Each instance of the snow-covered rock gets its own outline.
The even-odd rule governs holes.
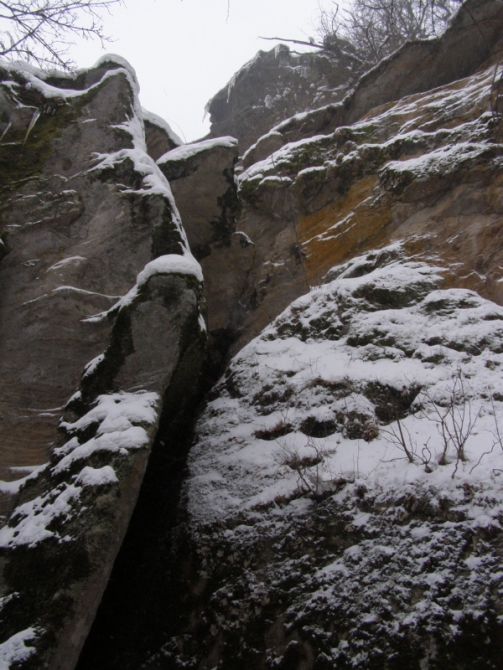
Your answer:
[[[186,622],[143,667],[199,667],[210,660],[215,667],[270,668],[383,668],[498,667],[501,655],[503,575],[501,548],[503,513],[503,396],[500,389],[503,360],[503,308],[468,290],[443,288],[445,269],[406,255],[399,243],[334,268],[326,283],[300,298],[237,355],[214,391],[199,421],[191,451],[173,575],[188,571],[199,592],[186,595]]]
[[[280,44],[269,51],[260,51],[234,75],[230,82],[208,102],[207,107],[211,122],[210,137],[231,135],[238,138],[242,154],[272,127],[294,115],[341,100],[359,74],[357,61],[327,53],[300,53],[290,50],[286,44]]]
[[[325,57],[299,56],[281,47],[248,63],[212,102],[213,131],[226,135],[184,145],[164,121],[140,108],[135,70],[119,56],[105,56],[94,68],[67,75],[16,64],[0,66],[0,287],[0,468],[0,555],[0,667],[20,669],[97,670],[253,669],[320,670],[335,668],[436,670],[501,667],[502,633],[503,396],[500,389],[503,360],[503,192],[500,106],[502,69],[496,47],[503,29],[500,0],[467,0],[442,38],[408,44],[365,76],[341,103],[311,108],[341,96],[339,72]],[[261,137],[239,162],[238,143],[229,133],[248,143]],[[106,585],[107,589],[83,653],[79,653]],[[201,389],[223,373],[201,407]]]
[[[0,321],[0,374],[2,381],[0,421],[1,519],[0,667],[73,668],[93,620],[135,506],[150,453],[160,425],[168,430],[180,407],[172,385],[187,403],[196,394],[207,329],[201,311],[203,277],[200,265],[192,256],[167,179],[148,152],[135,72],[123,59],[108,55],[92,69],[68,75],[57,73],[45,74],[29,66],[6,64],[0,69],[2,217],[0,231],[2,242]],[[147,113],[149,123],[163,124]]]
[[[459,9],[444,34],[434,39],[407,41],[403,46],[361,77],[354,87],[340,103],[324,105],[318,105],[305,112],[295,114],[278,124],[248,149],[245,165],[250,165],[270,155],[269,133],[275,133],[275,149],[284,144],[320,134],[328,134],[338,127],[351,124],[359,120],[372,109],[400,99],[406,96],[424,92],[453,82],[469,75],[497,52],[503,26],[503,11],[498,0],[487,1],[469,0]]]

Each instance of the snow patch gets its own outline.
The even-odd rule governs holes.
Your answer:
[[[157,162],[158,165],[162,165],[163,163],[177,161],[184,161],[198,154],[208,151],[210,151],[217,147],[228,148],[236,148],[238,143],[235,138],[228,136],[224,136],[213,139],[205,140],[198,142],[189,144],[185,144],[169,151],[159,158]]]
[[[98,396],[95,406],[82,417],[73,423],[61,422],[60,426],[70,435],[76,435],[61,447],[55,449],[55,454],[61,458],[52,469],[55,474],[68,469],[74,462],[89,458],[93,454],[100,451],[106,451],[114,453],[126,454],[128,450],[140,449],[146,446],[150,440],[148,431],[156,424],[160,399],[158,394],[153,392],[141,392],[135,393],[120,392]],[[81,444],[78,438],[78,432],[88,428],[96,424],[96,435]]]
[[[101,486],[118,483],[118,479],[114,470],[111,466],[107,466],[97,469],[87,466],[82,469],[76,479],[76,483],[80,484],[83,486]]]
[[[34,641],[38,636],[38,632],[35,628],[31,627],[17,633],[4,642],[0,644],[0,670],[9,670],[14,663],[21,663],[25,661],[35,652],[35,648],[27,644]]]

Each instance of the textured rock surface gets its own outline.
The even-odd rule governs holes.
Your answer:
[[[91,624],[133,510],[159,423],[167,430],[175,408],[165,402],[173,383],[188,401],[193,397],[203,356],[206,329],[199,311],[203,274],[190,252],[168,184],[147,153],[134,73],[121,59],[104,60],[97,68],[70,79],[51,80],[21,66],[2,70],[5,133],[0,151],[3,193],[1,219],[4,254],[1,263],[0,363],[2,380],[1,453],[4,526],[0,531],[2,558],[1,658],[6,668],[17,661],[27,668],[73,669]],[[19,481],[23,468],[33,473]],[[58,425],[65,404],[64,420]]]
[[[256,253],[248,237],[235,228],[240,209],[234,170],[238,157],[237,141],[229,136],[186,145],[167,153],[158,160],[159,167],[169,181],[184,224],[191,250],[201,265],[205,279],[204,297],[207,305],[209,338],[206,374],[214,381],[219,375],[223,358],[230,342],[237,337],[241,316],[238,304]]]
[[[460,8],[450,27],[443,35],[435,39],[408,43],[361,78],[355,87],[341,103],[324,107],[289,119],[273,129],[250,148],[245,158],[245,166],[261,160],[286,143],[317,135],[332,132],[338,127],[348,125],[360,119],[373,108],[399,99],[404,96],[427,91],[465,77],[476,69],[493,53],[498,51],[498,44],[503,26],[503,9],[499,1],[471,0]]]
[[[166,153],[158,161],[159,167],[170,183],[172,191],[183,220],[191,249],[195,256],[200,261],[211,254],[216,247],[230,246],[231,238],[235,228],[235,222],[238,209],[237,190],[234,178],[234,167],[238,157],[237,141],[229,136],[182,146]]]
[[[240,301],[248,306],[245,331],[235,350],[256,334],[295,297],[320,280],[335,262],[343,262],[355,254],[398,239],[422,238],[416,245],[439,255],[446,264],[458,264],[453,280],[455,285],[468,287],[497,302],[501,301],[502,230],[501,225],[501,168],[500,119],[491,110],[501,72],[494,73],[497,61],[495,56],[472,76],[421,95],[407,96],[398,102],[378,107],[367,114],[364,119],[350,126],[342,126],[331,133],[289,143],[266,159],[251,166],[240,177],[240,194],[244,207],[238,225],[256,244],[256,263],[249,275],[249,284]]]
[[[210,137],[230,135],[238,139],[241,154],[274,126],[295,114],[340,101],[355,79],[352,63],[338,60],[325,54],[292,52],[286,45],[282,44],[267,52],[259,51],[255,57],[239,70],[227,86],[214,96],[207,106],[211,122]]]
[[[451,273],[396,245],[354,259],[332,271],[330,282],[296,301],[237,356],[213,392],[197,426],[175,539],[177,549],[166,557],[183,607],[170,617],[170,598],[166,602],[163,645],[140,667],[149,668],[340,668],[499,668],[501,663],[503,589],[502,528],[503,498],[500,481],[503,444],[493,436],[503,420],[502,396],[499,391],[503,346],[503,309],[466,289],[443,289]],[[448,416],[443,428],[464,424],[463,461],[453,441],[444,442],[438,421]],[[118,667],[132,667],[117,651]],[[402,430],[410,459],[397,438]],[[474,433],[467,432],[468,412]]]

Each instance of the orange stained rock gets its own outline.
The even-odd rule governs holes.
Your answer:
[[[358,254],[383,245],[389,241],[387,226],[391,221],[391,212],[388,204],[383,201],[375,202],[374,191],[377,181],[377,176],[369,176],[356,183],[346,195],[313,214],[301,216],[297,226],[299,240],[306,254],[305,263],[308,280],[315,284],[332,267]]]

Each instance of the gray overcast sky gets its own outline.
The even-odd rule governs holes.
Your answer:
[[[127,59],[136,70],[140,84],[142,105],[167,120],[179,135],[190,141],[203,136],[209,129],[208,118],[203,123],[204,107],[209,99],[228,82],[234,73],[260,49],[267,50],[274,46],[273,42],[259,40],[258,36],[277,36],[303,39],[314,32],[313,26],[318,10],[319,0],[230,0],[230,11],[227,19],[227,0],[126,0],[126,7],[115,6],[111,15],[104,15],[105,32],[115,39],[102,50],[100,43],[84,42],[74,46],[70,52],[79,67],[89,67],[106,52],[116,53]]]

